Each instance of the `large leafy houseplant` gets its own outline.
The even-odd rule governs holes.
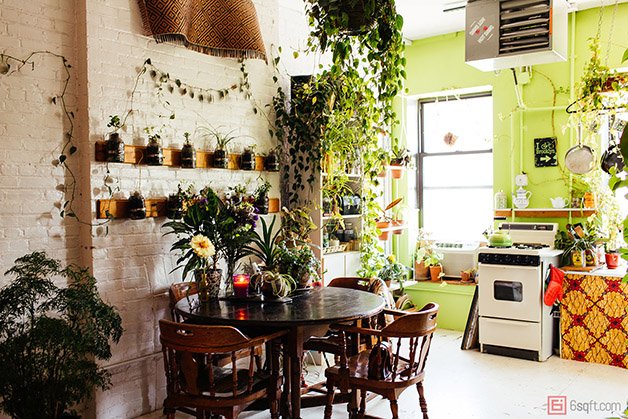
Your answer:
[[[50,258],[43,252],[36,252],[17,259],[14,266],[5,274],[15,276],[14,280],[0,291],[0,364],[2,368],[0,375],[0,408],[14,418],[56,418],[68,416],[68,410],[91,396],[94,387],[106,390],[110,385],[110,373],[95,362],[107,359],[111,357],[110,341],[117,343],[122,334],[121,318],[113,307],[103,302],[96,287],[96,281],[87,268],[81,268],[72,265],[62,268],[58,261]],[[60,288],[54,283],[60,279],[68,280],[68,288]]]

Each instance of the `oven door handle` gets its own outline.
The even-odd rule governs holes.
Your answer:
[[[489,268],[499,269],[508,268],[512,268],[528,270],[538,270],[540,266],[530,266],[514,265],[500,264],[496,264],[478,263],[478,266],[481,267],[483,266]]]
[[[500,319],[492,317],[483,317],[485,320],[487,322],[499,324],[506,325],[510,327],[512,326],[527,327],[531,325],[529,324],[539,323],[537,322],[521,320],[514,320],[516,321],[510,320]]]

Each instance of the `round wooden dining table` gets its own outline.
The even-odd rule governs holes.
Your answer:
[[[282,398],[282,416],[296,419],[300,418],[301,402],[301,373],[303,354],[303,343],[312,336],[324,336],[330,324],[337,322],[343,322],[376,315],[383,310],[385,304],[382,297],[368,292],[334,287],[321,287],[292,297],[291,302],[285,303],[250,301],[238,301],[222,300],[200,303],[196,295],[180,300],[174,309],[182,316],[196,323],[229,325],[240,328],[262,332],[280,329],[288,330],[284,350],[290,362],[284,362],[284,390]]]

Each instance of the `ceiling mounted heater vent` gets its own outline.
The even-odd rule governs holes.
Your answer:
[[[541,64],[567,60],[567,21],[568,5],[565,0],[475,0],[468,3],[466,9],[466,62],[483,71],[487,71]]]

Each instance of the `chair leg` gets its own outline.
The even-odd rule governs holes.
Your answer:
[[[331,419],[332,415],[333,402],[335,393],[334,385],[328,381],[327,384],[327,393],[326,404],[324,412],[324,419]]]
[[[359,412],[359,416],[360,418],[364,418],[366,406],[366,397],[367,393],[365,390],[361,390],[361,399]]]
[[[396,399],[390,399],[390,404],[392,415],[392,419],[399,419],[398,412],[398,404]]]
[[[358,402],[357,389],[351,389],[349,401],[347,408],[348,414],[349,412],[349,417],[352,418],[357,417],[358,411]]]
[[[423,414],[423,419],[428,419],[428,413],[426,400],[424,396],[424,388],[422,382],[418,382],[416,385],[418,391],[421,410]]]

